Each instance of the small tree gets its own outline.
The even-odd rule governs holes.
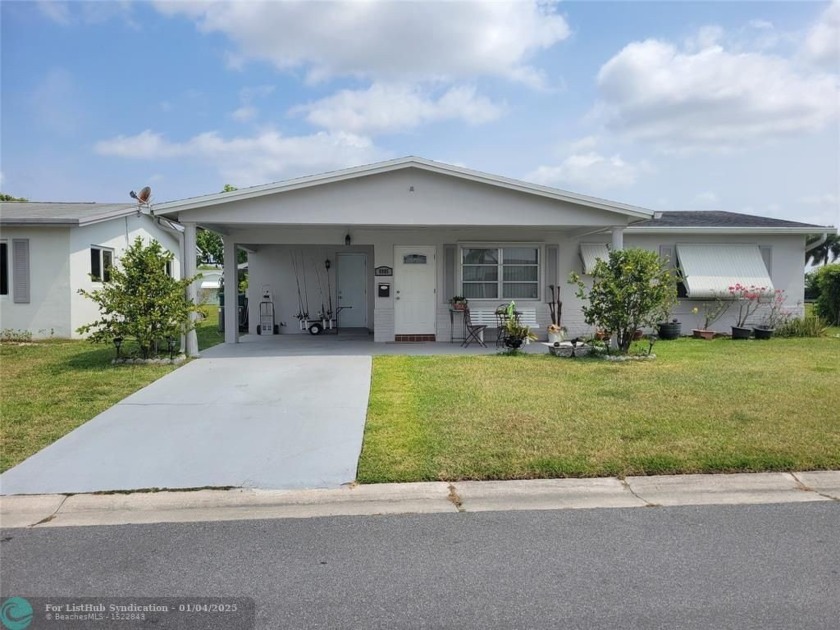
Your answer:
[[[619,352],[627,353],[636,330],[644,326],[654,326],[676,302],[676,277],[655,252],[636,248],[610,251],[608,260],[599,259],[594,268],[592,286],[589,290],[577,274],[571,273],[569,281],[578,287],[576,294],[579,299],[589,301],[582,308],[586,323],[616,335]]]
[[[198,308],[186,295],[187,288],[195,278],[176,280],[167,274],[166,267],[175,257],[154,240],[146,246],[139,236],[112,269],[110,280],[99,289],[91,292],[79,290],[80,294],[96,302],[100,310],[100,319],[77,329],[80,334],[89,334],[91,342],[110,343],[116,338],[136,340],[143,359],[157,353],[157,343],[169,337],[178,337],[193,327],[190,317],[191,313],[198,312]]]

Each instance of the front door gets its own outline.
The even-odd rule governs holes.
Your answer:
[[[341,328],[367,328],[367,255],[363,253],[338,253],[337,258],[337,291],[338,305],[341,309],[338,315],[338,323]]]
[[[395,246],[395,335],[412,335],[435,334],[435,305],[436,269],[435,256],[436,248],[432,246]]]

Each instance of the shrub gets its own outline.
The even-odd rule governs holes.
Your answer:
[[[819,295],[815,307],[815,311],[817,315],[827,321],[829,325],[836,326],[840,326],[840,263],[821,266],[816,272],[816,283],[819,289]]]
[[[663,318],[676,301],[676,278],[671,270],[667,268],[657,253],[639,248],[610,251],[608,260],[599,259],[594,267],[592,288],[588,290],[577,274],[571,274],[569,281],[578,287],[576,294],[578,298],[588,301],[582,308],[586,323],[616,335],[619,352],[627,354],[636,330],[645,326],[653,326]]]
[[[186,289],[195,278],[176,280],[166,273],[166,266],[174,257],[172,253],[162,248],[158,242],[154,241],[147,245],[138,237],[126,251],[119,263],[112,268],[110,281],[103,284],[103,288],[90,292],[79,290],[81,294],[97,303],[100,310],[100,319],[77,329],[80,334],[89,334],[92,342],[110,343],[116,338],[136,340],[143,358],[157,354],[157,344],[169,337],[177,337],[193,327],[189,316],[194,312],[199,312],[199,307],[186,297]]]
[[[775,335],[779,337],[820,337],[824,335],[826,331],[827,325],[820,317],[805,317],[803,318],[793,318],[785,320],[776,328]]]

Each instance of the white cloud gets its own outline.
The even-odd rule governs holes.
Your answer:
[[[266,60],[283,70],[303,69],[311,82],[335,76],[362,76],[378,80],[458,79],[485,75],[500,76],[534,85],[542,85],[544,78],[529,62],[535,54],[567,38],[570,32],[566,20],[558,13],[556,0],[539,0],[494,2],[244,2],[199,3],[162,0],[154,4],[165,15],[186,17],[195,21],[199,30],[206,33],[223,32],[236,46],[229,56],[232,65],[241,65],[250,59]]]
[[[473,86],[455,86],[436,96],[425,92],[422,88],[405,84],[388,84],[376,83],[364,90],[343,90],[331,96],[310,104],[295,108],[292,112],[306,112],[306,119],[316,126],[353,133],[368,133],[372,134],[405,131],[425,123],[457,119],[472,125],[482,124],[496,119],[502,114],[502,107],[493,103],[485,97],[477,96]]]
[[[275,87],[271,85],[260,85],[260,86],[244,88],[240,91],[240,100],[241,106],[231,113],[231,117],[240,122],[247,122],[253,120],[259,115],[259,109],[252,104],[255,100],[269,96],[274,91]]]
[[[840,82],[837,76],[823,73],[806,73],[786,58],[755,52],[730,52],[719,44],[712,44],[697,50],[682,50],[667,41],[651,40],[631,43],[602,66],[597,79],[601,100],[596,110],[610,129],[632,139],[650,142],[668,151],[723,150],[741,147],[745,143],[761,143],[782,135],[812,132],[822,129],[838,117]],[[698,36],[693,43],[694,47],[719,40],[719,34],[708,32]]]
[[[585,191],[598,191],[599,189],[627,187],[633,185],[642,173],[651,172],[652,168],[646,161],[636,165],[628,163],[618,155],[607,157],[595,152],[569,155],[559,166],[541,166],[525,177],[526,180],[545,185],[559,187],[581,188]]]
[[[139,27],[132,19],[132,4],[130,0],[120,0],[73,2],[58,0],[38,0],[37,5],[42,15],[59,24],[66,26],[79,23],[86,24],[95,24],[102,23],[115,18],[120,18],[133,27]]]
[[[389,157],[366,137],[351,134],[322,132],[306,136],[285,136],[274,130],[268,129],[251,136],[226,139],[213,131],[199,134],[183,142],[173,142],[166,139],[162,134],[147,130],[133,136],[119,136],[96,143],[95,151],[102,155],[139,159],[189,158],[208,161],[215,166],[224,178],[241,186],[253,185],[299,175],[325,171],[377,161]]]
[[[817,22],[809,32],[804,44],[804,52],[807,58],[818,64],[822,64],[836,72],[840,69],[840,0],[834,0],[822,14]]]
[[[249,121],[253,119],[257,116],[258,110],[254,107],[249,105],[245,105],[238,108],[231,113],[231,117],[240,122],[245,122]]]
[[[593,135],[589,135],[574,141],[569,144],[570,153],[589,152],[595,149],[600,142],[600,137]]]

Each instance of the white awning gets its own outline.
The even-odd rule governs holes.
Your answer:
[[[609,252],[606,243],[580,243],[580,253],[583,264],[585,274],[592,275],[597,259],[609,260]]]
[[[676,244],[678,262],[683,275],[688,297],[698,299],[729,296],[729,287],[739,284],[745,286],[765,287],[769,293],[774,289],[758,245],[708,244]]]

